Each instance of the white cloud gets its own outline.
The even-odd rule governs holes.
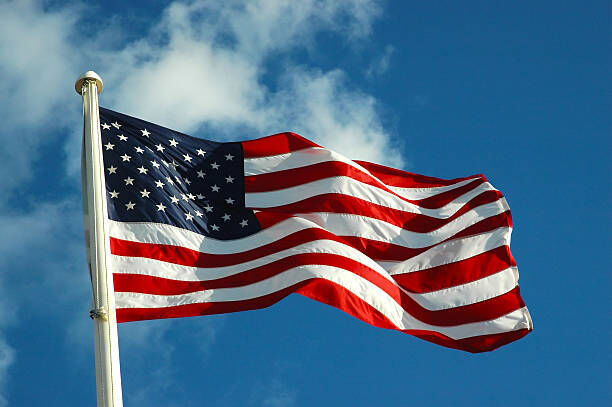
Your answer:
[[[376,59],[371,62],[366,71],[366,76],[370,78],[384,74],[388,69],[390,65],[391,59],[395,49],[392,45],[387,45],[384,49],[382,54]]]
[[[8,406],[8,400],[4,395],[7,384],[8,378],[8,371],[9,367],[13,364],[15,356],[14,349],[8,345],[2,336],[0,336],[0,407]]]
[[[31,211],[21,212],[13,210],[0,201],[0,265],[0,406],[7,404],[6,384],[9,379],[9,368],[18,358],[19,348],[15,349],[16,343],[11,343],[10,328],[21,320],[20,315],[24,313],[44,313],[50,316],[64,316],[69,312],[88,295],[88,279],[84,262],[82,234],[80,225],[79,206],[71,202],[43,203]],[[86,316],[87,309],[82,309],[80,316]]]
[[[70,68],[76,59],[71,37],[77,20],[78,10],[70,7],[49,11],[43,11],[41,3],[31,0],[5,1],[0,4],[0,62],[0,76],[4,79],[0,83],[0,94],[3,100],[11,103],[4,103],[0,112],[3,123],[17,127],[35,125],[43,120],[48,120],[50,113],[75,80]]]
[[[52,115],[70,93],[74,74],[70,68],[74,66],[75,54],[71,44],[71,37],[76,19],[75,9],[67,8],[57,11],[42,12],[40,3],[31,0],[0,2],[0,94],[0,98],[3,102],[0,108],[0,137],[2,144],[0,151],[0,189],[7,192],[32,176],[32,163],[39,151],[39,146],[50,141],[41,136],[39,128],[54,129],[67,116],[62,114]]]
[[[352,88],[343,71],[335,70],[325,72],[285,62],[272,92],[262,79],[268,64],[280,51],[307,46],[314,41],[318,32],[325,30],[338,32],[350,41],[368,34],[378,9],[377,1],[312,1],[298,2],[261,0],[247,3],[233,1],[213,4],[207,2],[173,3],[166,11],[162,20],[151,32],[155,34],[129,44],[120,51],[105,56],[104,60],[114,62],[104,67],[104,77],[112,86],[103,97],[103,105],[107,100],[116,109],[190,133],[205,124],[225,134],[238,127],[249,128],[249,134],[263,136],[282,131],[294,131],[354,158],[401,166],[402,162],[380,120],[374,98]],[[160,47],[159,38],[168,39]]]
[[[267,112],[278,131],[288,128],[305,136],[350,158],[365,160],[401,167],[403,162],[399,154],[399,148],[394,148],[390,136],[385,131],[376,109],[376,99],[347,86],[345,75],[342,71],[336,70],[324,73],[297,68],[286,72],[284,90],[275,95],[273,102]]]
[[[7,192],[32,176],[32,164],[46,139],[40,137],[40,131],[74,129],[66,144],[68,174],[74,177],[78,173],[79,137],[78,98],[72,89],[78,67],[90,66],[102,74],[106,87],[101,97],[101,104],[191,133],[204,125],[217,129],[222,136],[237,128],[249,129],[248,136],[264,136],[276,131],[287,130],[306,132],[304,136],[321,141],[334,140],[333,146],[350,157],[402,164],[388,142],[391,138],[380,123],[374,98],[352,89],[340,71],[319,72],[285,61],[272,91],[263,80],[268,64],[278,64],[282,53],[315,46],[318,33],[331,32],[351,43],[370,34],[373,21],[380,13],[378,0],[306,1],[271,0],[214,2],[196,1],[171,3],[165,10],[159,23],[142,36],[122,46],[117,47],[128,28],[122,28],[113,16],[106,17],[113,29],[105,27],[78,41],[77,23],[84,17],[85,8],[80,6],[46,7],[34,0],[0,2],[0,33],[4,40],[0,46],[0,97],[11,101],[0,108],[0,119],[7,124],[3,128],[0,179],[2,188]],[[355,152],[355,141],[369,144]],[[349,112],[351,121],[345,120],[344,112]],[[305,126],[314,122],[322,123],[317,126]],[[10,136],[18,130],[19,137]]]
[[[298,404],[297,400],[298,392],[295,390],[290,388],[281,380],[277,377],[264,381],[257,381],[252,391],[251,399],[255,405],[260,405],[263,407],[292,407]]]
[[[8,406],[7,386],[9,379],[9,369],[15,361],[15,349],[6,341],[4,331],[9,324],[14,321],[14,313],[12,312],[13,306],[7,299],[8,290],[6,284],[5,278],[0,274],[0,407]]]

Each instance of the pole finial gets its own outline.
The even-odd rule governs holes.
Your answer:
[[[95,80],[97,87],[97,93],[100,94],[103,88],[103,82],[100,76],[96,72],[92,71],[87,71],[80,76],[75,83],[75,89],[78,94],[82,94],[82,88],[84,81],[89,80]]]

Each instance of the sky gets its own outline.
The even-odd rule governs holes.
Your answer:
[[[284,131],[293,131],[344,155],[436,177],[453,178],[481,173],[508,198],[514,221],[512,251],[518,263],[522,295],[533,317],[534,331],[521,340],[489,353],[471,354],[444,348],[398,332],[372,327],[335,309],[294,294],[268,309],[223,315],[120,324],[119,335],[124,402],[126,406],[307,406],[504,405],[607,406],[612,403],[611,188],[612,92],[611,5],[606,1],[400,2],[370,0],[137,1],[76,2],[70,1],[0,0],[0,315],[0,406],[95,406],[93,325],[88,316],[91,294],[85,258],[80,196],[80,153],[82,130],[82,100],[74,90],[74,82],[85,70],[94,70],[105,80],[100,105],[193,135],[220,141],[251,139]]]

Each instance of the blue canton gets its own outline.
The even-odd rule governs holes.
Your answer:
[[[241,143],[219,143],[193,137],[147,122],[100,107],[100,118],[106,183],[108,215],[110,219],[125,222],[151,222],[167,224],[190,230],[204,235],[223,240],[245,237],[260,230],[259,224],[252,210],[245,209],[244,196],[244,163]]]

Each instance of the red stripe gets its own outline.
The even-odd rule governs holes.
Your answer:
[[[476,353],[492,351],[504,345],[520,339],[532,331],[528,329],[522,329],[518,330],[495,334],[471,337],[455,340],[437,332],[429,331],[409,330],[403,332],[427,341],[450,348]]]
[[[182,317],[236,312],[264,308],[274,304],[294,292],[335,307],[373,326],[390,329],[398,329],[395,325],[377,310],[347,289],[335,283],[321,279],[311,279],[264,296],[248,300],[211,303],[201,303],[162,308],[123,308],[117,309],[117,322],[125,322],[152,319]],[[491,350],[503,344],[504,339],[511,341],[523,336],[526,332],[514,339],[505,335],[489,335],[458,340],[454,340],[436,332],[413,330],[406,330],[404,332],[444,346],[476,352]]]
[[[434,291],[471,282],[488,276],[516,265],[508,246],[502,246],[464,260],[448,264],[414,272],[402,274],[396,274],[392,276],[397,283],[410,292],[421,293]]]
[[[259,175],[245,176],[244,181],[245,193],[266,192],[275,191],[302,185],[323,179],[342,176],[351,178],[362,183],[376,187],[393,195],[403,201],[412,203],[425,208],[440,208],[486,181],[479,178],[463,186],[420,200],[411,200],[403,197],[390,189],[384,184],[358,169],[343,162],[337,161],[328,161],[303,167],[277,171]]]
[[[427,188],[452,185],[467,179],[479,178],[486,182],[486,178],[481,174],[477,174],[467,177],[451,179],[444,179],[426,176],[408,172],[368,162],[355,160],[355,162],[365,168],[387,185],[398,187],[413,188]]]
[[[393,282],[386,279],[375,271],[359,262],[339,255],[324,253],[307,253],[292,256],[224,278],[206,281],[179,281],[158,277],[136,274],[114,274],[115,288],[116,292],[136,292],[160,295],[178,295],[202,290],[238,287],[247,285],[278,276],[290,268],[303,265],[328,265],[344,269],[365,279],[385,292],[414,317],[426,323],[441,326],[449,326],[493,319],[523,306],[521,301],[516,296],[509,293],[480,303],[436,311],[431,311],[424,308],[396,286]]]
[[[229,266],[253,260],[315,240],[326,239],[344,243],[342,238],[319,228],[309,228],[292,233],[274,242],[241,252],[228,254],[216,254],[204,253],[194,250],[178,246],[170,245],[134,242],[110,237],[111,254],[122,256],[150,258],[176,264],[194,267],[220,267]]]
[[[498,191],[490,190],[482,193],[471,199],[450,217],[441,219],[422,214],[404,211],[373,203],[351,196],[340,194],[322,194],[289,204],[269,208],[257,214],[258,219],[262,218],[260,224],[262,228],[268,227],[274,216],[269,213],[297,214],[318,212],[348,214],[363,216],[377,219],[413,232],[426,233],[436,230],[463,215],[469,211],[482,205],[494,202],[503,197]]]
[[[255,216],[257,219],[259,224],[262,229],[266,229],[281,222],[293,217],[293,214],[272,212],[268,211],[261,211],[255,212]]]
[[[319,147],[318,145],[294,133],[288,132],[273,135],[253,140],[241,142],[243,148],[244,158],[252,158],[275,155],[286,153],[312,147]]]
[[[391,243],[351,236],[342,236],[343,241],[373,259],[380,261],[404,261],[424,252],[437,245],[457,238],[466,237],[477,234],[488,232],[501,227],[512,227],[509,211],[503,213],[483,220],[459,232],[445,240],[435,245],[421,248],[409,248]]]
[[[381,242],[363,238],[348,236],[341,237],[319,228],[310,228],[295,232],[271,243],[238,253],[226,254],[211,254],[173,245],[155,244],[129,241],[110,237],[110,243],[111,253],[118,256],[139,257],[154,259],[171,263],[194,267],[218,267],[229,266],[253,260],[315,240],[327,239],[350,245],[375,260],[395,260],[400,261],[408,259],[427,250],[435,245],[423,248],[408,248],[386,242]],[[492,230],[499,227],[510,226],[508,212],[486,219],[467,228],[447,239],[448,240]]]

